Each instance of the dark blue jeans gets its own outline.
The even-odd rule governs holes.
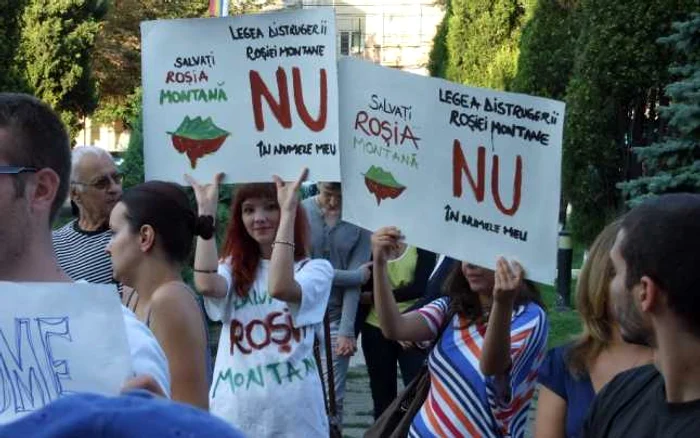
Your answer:
[[[408,384],[416,377],[429,352],[414,348],[404,350],[402,346],[395,341],[388,340],[382,334],[380,329],[372,325],[363,323],[361,341],[370,381],[370,386],[374,408],[374,419],[378,418],[397,396],[397,361],[399,366],[404,386]]]

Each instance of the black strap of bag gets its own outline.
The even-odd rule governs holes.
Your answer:
[[[332,355],[330,325],[328,314],[326,314],[323,321],[324,333],[324,346],[328,379],[324,379],[323,368],[320,353],[320,344],[317,338],[314,345],[314,356],[316,361],[324,397],[326,411],[330,419],[336,417],[337,413],[337,409],[335,393],[335,384]],[[338,438],[342,437],[339,427],[334,424],[330,424],[330,438]],[[326,391],[326,384],[328,389]]]
[[[407,436],[409,430],[413,419],[420,409],[428,395],[430,388],[430,374],[426,360],[417,376],[406,387],[387,408],[375,422],[367,431],[364,436],[366,438],[401,438]],[[450,325],[455,313],[449,309],[437,334],[433,348],[438,344],[444,332]]]

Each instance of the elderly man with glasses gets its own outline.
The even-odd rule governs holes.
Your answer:
[[[70,188],[69,192],[71,201],[78,211],[78,218],[65,225],[53,233],[53,244],[61,268],[74,280],[85,280],[92,283],[113,283],[112,267],[110,257],[105,253],[105,248],[111,237],[109,226],[110,212],[122,195],[121,177],[110,154],[104,150],[93,146],[82,146],[73,149]],[[121,294],[122,289],[121,284],[118,289]]]

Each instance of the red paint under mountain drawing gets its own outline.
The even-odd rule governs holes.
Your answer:
[[[196,164],[198,159],[206,155],[216,152],[224,142],[230,133],[216,126],[210,117],[203,120],[200,116],[191,120],[187,115],[175,132],[167,132],[171,137],[172,143],[174,147],[178,152],[186,154],[190,161],[192,169],[196,168]]]
[[[374,194],[378,205],[380,205],[381,201],[387,198],[395,199],[403,193],[406,187],[398,183],[390,172],[386,171],[380,167],[375,166],[371,166],[369,170],[364,175],[366,185],[370,193]]]

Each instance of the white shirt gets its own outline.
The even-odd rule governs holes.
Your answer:
[[[160,385],[167,397],[171,395],[169,367],[167,359],[164,352],[153,334],[147,326],[137,319],[136,315],[130,310],[122,305],[122,311],[124,318],[128,343],[132,360],[132,367],[134,376],[143,375],[148,375],[154,378],[156,382]]]
[[[148,327],[139,320],[134,313],[122,304],[121,307],[125,325],[126,335],[132,361],[132,366],[133,376],[146,375],[152,376],[160,386],[167,397],[169,398],[171,393],[170,386],[170,375],[168,362],[164,352],[153,334]],[[75,283],[89,283],[84,280],[79,280]]]
[[[210,318],[224,323],[219,342],[210,397],[210,411],[238,428],[250,437],[329,437],[328,422],[318,369],[313,353],[314,341],[321,327],[330,293],[334,270],[328,261],[318,259],[296,264],[294,278],[302,289],[301,303],[288,303],[271,297],[267,291],[269,261],[261,259],[253,284],[245,298],[235,294],[230,264],[226,263],[219,265],[219,273],[227,280],[229,293],[223,298],[204,298],[205,308]]]

